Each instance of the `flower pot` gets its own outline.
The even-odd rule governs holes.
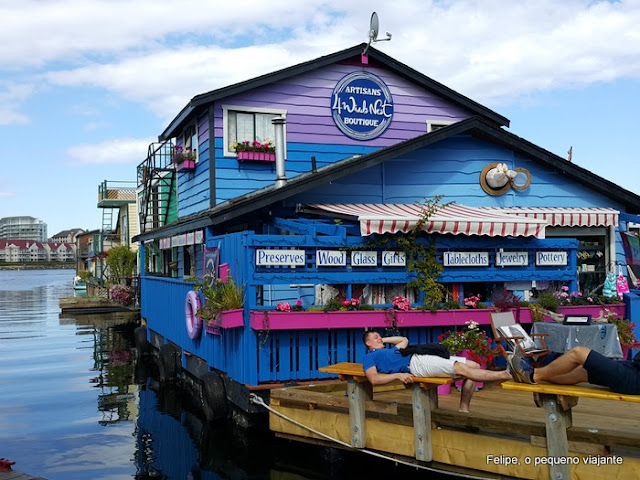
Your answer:
[[[236,309],[220,312],[218,317],[205,326],[205,331],[210,334],[219,334],[220,328],[224,329],[235,328],[244,326],[243,309]]]
[[[248,160],[258,161],[275,162],[275,153],[269,152],[244,151],[239,151],[237,154],[237,158],[239,161]]]
[[[631,349],[629,346],[622,346],[622,359],[627,361],[629,353]]]
[[[465,350],[456,355],[458,356],[466,358],[469,360],[472,360],[472,354],[469,350]],[[486,369],[487,360],[481,358],[478,363],[480,364],[480,368]],[[476,382],[476,390],[483,389],[483,382]],[[458,380],[455,382],[457,387],[459,390],[462,386],[463,380]]]
[[[440,385],[437,387],[437,391],[438,395],[449,395],[450,393],[451,387],[451,383],[449,383],[447,384]]]
[[[179,171],[190,171],[195,169],[195,162],[192,160],[188,160],[182,162],[178,164],[177,169]]]

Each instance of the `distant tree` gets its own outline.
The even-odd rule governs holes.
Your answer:
[[[136,265],[137,256],[136,252],[130,250],[128,246],[124,245],[120,245],[109,250],[106,260],[110,272],[110,276],[115,277],[120,281],[122,281],[126,278],[132,275]]]

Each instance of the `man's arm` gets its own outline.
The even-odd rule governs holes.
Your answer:
[[[408,346],[409,341],[407,337],[399,336],[393,336],[389,337],[383,337],[381,341],[385,344],[391,344],[395,345],[398,349],[402,349]]]
[[[411,374],[407,373],[395,373],[391,374],[379,373],[378,374],[376,366],[372,366],[365,371],[365,374],[369,382],[373,385],[382,385],[387,384],[395,380],[398,380],[405,384],[409,384],[413,383],[413,378]]]

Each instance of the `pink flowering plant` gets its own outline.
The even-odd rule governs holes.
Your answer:
[[[291,305],[288,303],[290,302],[279,302],[276,307],[276,311],[285,312],[290,312],[291,310]]]
[[[181,146],[176,146],[172,148],[172,152],[171,156],[173,164],[180,164],[186,161],[196,161],[196,153],[189,147],[185,148]]]
[[[485,332],[480,330],[478,322],[468,320],[464,329],[455,331],[447,331],[438,337],[439,343],[446,347],[451,354],[458,354],[466,350],[470,353],[471,360],[481,364],[492,361],[498,353],[498,349],[493,344],[492,338],[487,336]]]
[[[269,140],[263,143],[256,141],[251,142],[247,141],[239,142],[235,142],[231,144],[231,148],[237,152],[245,151],[252,152],[258,152],[275,153],[275,147],[272,141]]]
[[[360,303],[359,299],[353,298],[349,299],[347,299],[341,302],[341,310],[353,311],[358,310],[359,310],[360,304]]]
[[[123,305],[129,305],[133,303],[133,296],[131,287],[124,285],[112,285],[109,290],[109,298],[114,301]]]
[[[392,303],[394,310],[408,311],[410,308],[410,304],[409,300],[405,297],[400,296],[396,296],[393,300]]]
[[[478,294],[474,296],[470,296],[466,298],[464,298],[464,305],[469,308],[477,308],[481,298]]]

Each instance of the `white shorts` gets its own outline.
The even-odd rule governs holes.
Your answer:
[[[454,370],[454,363],[457,362],[466,363],[466,358],[456,356],[452,356],[448,359],[435,355],[412,355],[409,366],[409,369],[412,375],[420,377],[456,377]]]

